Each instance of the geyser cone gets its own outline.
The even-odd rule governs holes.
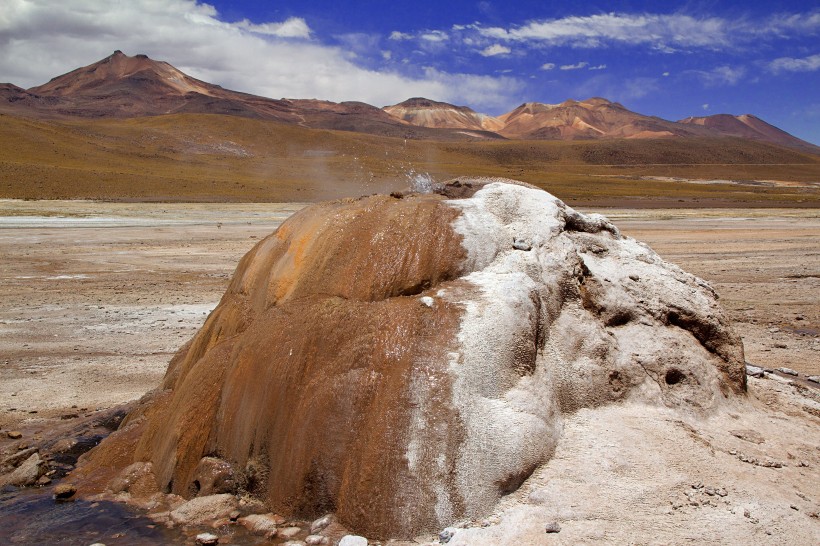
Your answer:
[[[580,215],[544,191],[512,181],[463,180],[438,187],[437,193],[395,197],[379,196],[314,205],[296,214],[243,258],[224,297],[195,338],[174,357],[161,389],[146,398],[121,429],[88,455],[74,477],[90,490],[102,488],[128,465],[140,461],[156,488],[188,497],[215,492],[247,492],[263,500],[271,510],[287,516],[313,517],[332,510],[347,527],[372,537],[407,537],[489,512],[501,496],[515,490],[550,455],[560,434],[560,414],[628,397],[706,411],[731,394],[745,391],[742,345],[725,320],[709,285],[665,262],[644,245],[623,236],[604,217]],[[219,488],[210,469],[219,467]]]

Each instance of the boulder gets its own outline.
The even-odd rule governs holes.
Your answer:
[[[186,502],[170,512],[170,518],[174,523],[184,525],[203,525],[221,519],[228,519],[230,515],[237,507],[237,502],[234,496],[227,494],[209,495],[208,496],[198,497]]]
[[[367,197],[312,205],[295,214],[242,258],[225,295],[196,336],[175,355],[158,392],[145,398],[130,417],[133,433],[109,437],[85,458],[85,475],[112,465],[111,454],[132,453],[130,461],[151,461],[159,488],[185,496],[195,495],[203,457],[217,457],[231,466],[231,484],[263,501],[270,510],[290,518],[312,519],[333,511],[340,524],[371,537],[411,537],[440,529],[455,521],[486,516],[500,497],[512,492],[552,454],[561,434],[561,414],[627,399],[705,413],[746,388],[743,346],[718,305],[716,293],[707,283],[666,262],[644,244],[624,236],[603,216],[581,214],[540,189],[515,181],[462,179],[438,186],[433,193]]]
[[[40,477],[46,473],[47,469],[46,463],[42,460],[38,452],[34,452],[10,473],[0,477],[0,488],[9,485],[22,487],[34,485]]]

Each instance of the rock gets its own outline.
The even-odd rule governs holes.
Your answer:
[[[40,457],[38,452],[33,453],[13,471],[10,474],[0,477],[0,487],[7,485],[19,486],[22,487],[34,485],[40,477],[46,473],[47,467]]]
[[[545,525],[545,532],[549,534],[554,533],[559,533],[561,530],[561,526],[556,522],[552,522]]]
[[[260,500],[249,496],[242,496],[239,501],[239,511],[243,514],[264,514],[269,513],[267,506]],[[277,518],[281,518],[281,516],[276,516]],[[282,518],[282,523],[284,522],[284,518]]]
[[[59,440],[52,446],[50,451],[57,453],[63,453],[67,452],[71,450],[78,444],[78,440],[74,438],[64,438]]]
[[[311,534],[317,534],[323,530],[334,521],[333,514],[328,514],[317,519],[311,523],[310,530]]]
[[[0,467],[17,467],[22,462],[28,458],[34,453],[38,452],[38,448],[34,447],[30,447],[16,452],[12,454],[7,457],[0,463]]]
[[[449,542],[457,531],[457,529],[452,527],[448,527],[441,531],[438,536],[440,543],[444,544]]]
[[[757,444],[761,444],[765,442],[765,438],[761,434],[756,431],[747,429],[743,429],[741,430],[730,430],[729,433],[738,438],[744,440],[748,442]]]
[[[210,546],[218,544],[219,540],[219,536],[209,533],[201,533],[196,536],[195,540],[197,544],[205,546]]]
[[[784,374],[794,376],[799,376],[798,372],[792,369],[785,367],[780,367],[776,370]]]
[[[320,545],[325,545],[330,543],[330,540],[326,537],[319,535],[310,535],[305,538],[304,543],[309,546]]]
[[[368,546],[368,542],[366,538],[356,535],[345,535],[339,542],[338,546]]]
[[[761,378],[765,377],[765,371],[763,368],[755,366],[750,364],[746,364],[746,373],[748,376]]]
[[[52,481],[51,478],[46,475],[43,475],[36,481],[36,485],[41,486],[49,485]]]
[[[513,248],[517,250],[530,251],[532,248],[532,244],[528,241],[524,239],[520,238],[515,238],[513,244]]]
[[[422,194],[365,197],[311,205],[293,215],[243,257],[224,296],[194,338],[171,361],[157,397],[146,397],[131,414],[142,420],[139,438],[113,434],[85,457],[84,473],[141,460],[153,460],[156,482],[185,497],[195,495],[198,465],[215,451],[233,466],[239,486],[288,518],[322,515],[332,505],[338,519],[364,535],[408,538],[439,530],[455,521],[483,518],[553,454],[561,433],[562,414],[626,400],[705,412],[746,391],[746,375],[741,341],[729,324],[709,284],[666,262],[645,245],[623,235],[604,216],[580,214],[543,190],[514,181],[463,179]],[[522,252],[511,246],[524,233],[530,251]],[[423,297],[435,298],[433,308],[419,302]]]
[[[287,541],[282,544],[282,546],[306,546],[306,542],[297,540],[293,540],[291,541]]]
[[[203,457],[200,461],[196,469],[194,478],[195,489],[194,494],[202,496],[224,493],[235,493],[237,489],[237,485],[234,470],[231,464],[225,460],[213,457]]]
[[[421,303],[427,307],[431,309],[434,305],[434,299],[428,296],[424,296],[420,298]]]
[[[159,491],[156,483],[156,479],[153,472],[153,464],[149,462],[138,462],[130,465],[123,470],[109,485],[108,489],[115,494],[124,492],[132,494],[135,497],[147,497]]]
[[[54,488],[54,498],[57,500],[68,500],[72,498],[75,494],[77,490],[75,486],[72,484],[61,483]]]
[[[807,379],[809,381],[820,384],[820,376],[814,375],[816,376],[808,376]]]
[[[18,439],[22,438],[22,433],[18,431],[8,431],[6,434],[8,438],[13,439]]]
[[[279,538],[290,539],[301,533],[302,531],[300,527],[291,526],[291,527],[282,528],[277,531],[277,535]]]
[[[253,514],[237,519],[238,523],[245,527],[249,532],[260,535],[272,536],[277,533],[278,525],[284,524],[284,518],[271,514]]]
[[[229,494],[220,494],[191,499],[170,512],[170,518],[174,523],[184,525],[199,525],[206,524],[219,519],[227,519],[230,514],[237,508],[237,502],[234,496]]]

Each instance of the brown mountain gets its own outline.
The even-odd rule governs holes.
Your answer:
[[[0,112],[39,118],[129,118],[184,113],[228,115],[272,121],[312,128],[348,131],[393,137],[430,140],[542,139],[547,140],[618,139],[664,139],[731,136],[783,145],[817,153],[820,149],[750,115],[739,116],[721,115],[704,118],[690,118],[676,122],[632,112],[621,105],[602,98],[593,98],[582,101],[568,100],[559,104],[525,103],[512,111],[497,118],[476,112],[470,108],[417,97],[383,109],[360,102],[334,102],[306,99],[273,99],[230,90],[193,78],[165,62],[153,60],[144,55],[128,56],[116,50],[111,56],[53,79],[48,83],[26,90],[11,84],[0,84]]]
[[[798,138],[770,124],[751,114],[745,114],[737,116],[726,114],[718,114],[704,117],[689,117],[679,121],[678,123],[708,128],[712,132],[727,136],[733,136],[747,139],[774,143],[790,147],[796,147],[816,151],[817,147]]]
[[[233,91],[193,78],[165,62],[155,61],[144,55],[128,56],[116,50],[112,55],[98,62],[55,78],[43,85],[25,90],[11,84],[0,84],[0,111],[36,117],[128,118],[183,113],[220,114],[275,121],[312,128],[353,131],[386,136],[409,138],[465,139],[469,136],[453,130],[440,130],[414,126],[392,116],[377,107],[359,102],[336,103],[309,99],[274,99]]]
[[[685,127],[669,121],[632,112],[621,105],[602,98],[591,98],[584,101],[569,100],[556,105],[537,103],[526,103],[498,118],[505,124],[500,133],[509,138],[566,140],[612,138],[668,138],[707,135],[703,128]]]
[[[415,97],[395,105],[383,107],[383,110],[395,117],[414,125],[423,127],[460,129],[474,131],[490,131],[497,132],[503,128],[504,123],[494,117],[479,113],[466,106],[457,106],[424,98]]]

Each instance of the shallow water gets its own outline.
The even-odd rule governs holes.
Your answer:
[[[0,495],[0,544],[21,545],[46,545],[87,546],[94,543],[103,543],[109,546],[116,545],[153,546],[161,544],[185,543],[185,536],[178,531],[168,529],[122,504],[104,501],[98,502],[78,501],[56,502],[52,497],[52,487],[5,492]]]

